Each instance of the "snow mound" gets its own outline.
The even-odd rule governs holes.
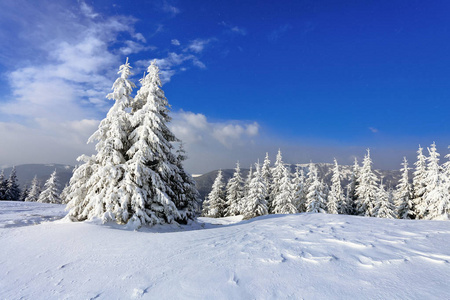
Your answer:
[[[234,218],[213,219],[205,218],[186,226],[159,226],[137,231],[126,230],[117,226],[103,226],[95,223],[47,222],[34,226],[0,228],[0,290],[4,299],[275,299],[450,299],[448,280],[450,273],[450,222],[393,220],[337,215],[315,214],[297,214],[293,215],[270,215],[244,221]],[[0,216],[9,215],[8,220],[18,220],[24,212],[18,208],[8,208],[9,203],[0,203]],[[35,210],[48,213],[53,210],[55,219],[61,216],[57,206],[40,204]]]

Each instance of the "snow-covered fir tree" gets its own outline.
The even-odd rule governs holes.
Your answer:
[[[267,190],[263,179],[261,174],[261,170],[259,162],[255,164],[256,169],[252,178],[250,182],[248,194],[245,199],[245,207],[243,211],[244,219],[249,219],[260,216],[265,215],[269,213],[266,199],[267,195]]]
[[[383,184],[383,181],[381,180],[380,186],[377,191],[373,211],[372,216],[380,218],[388,218],[393,219],[397,217],[395,210],[395,207],[393,201],[393,192],[391,188],[389,191],[386,191]]]
[[[264,183],[267,188],[267,194],[268,196],[266,200],[269,202],[270,200],[271,190],[272,180],[272,176],[271,161],[270,161],[268,152],[266,152],[266,155],[262,165],[261,172]]]
[[[34,176],[33,180],[32,180],[30,189],[28,194],[26,198],[25,199],[26,202],[37,202],[38,199],[41,192],[40,186],[38,181],[37,176]]]
[[[140,104],[133,108],[134,112],[131,117],[131,132],[129,136],[131,147],[126,153],[129,158],[125,165],[125,175],[118,188],[122,192],[121,199],[121,223],[133,224],[133,227],[139,227],[144,224],[155,225],[153,224],[171,223],[178,220],[185,222],[174,202],[176,198],[175,191],[180,187],[178,183],[183,181],[183,171],[176,156],[172,151],[173,147],[172,143],[179,141],[167,126],[171,119],[169,115],[169,104],[161,87],[160,72],[155,60],[151,62],[145,77],[141,82],[142,85],[136,97],[135,102]],[[188,202],[194,202],[198,199],[187,199]],[[185,209],[196,206],[188,204]],[[186,190],[182,191],[176,191],[187,195]],[[185,215],[195,215],[186,213]]]
[[[19,201],[20,199],[21,191],[18,184],[18,178],[17,180],[16,169],[14,165],[7,181],[5,194],[4,199],[10,201]]]
[[[60,196],[62,203],[63,204],[67,204],[67,198],[69,191],[70,188],[68,183],[66,183],[66,184],[62,191],[61,192]]]
[[[349,186],[348,187],[348,202],[347,200],[348,205],[347,214],[357,214],[356,209],[356,200],[357,198],[356,193],[356,189],[359,185],[360,167],[357,158],[355,157]]]
[[[216,178],[212,186],[211,191],[204,202],[204,207],[202,213],[203,216],[206,217],[218,218],[224,216],[224,211],[226,203],[222,170],[219,170],[217,174]]]
[[[356,189],[356,194],[357,198],[356,203],[356,211],[358,215],[373,216],[373,211],[377,193],[378,189],[377,184],[378,179],[372,170],[372,161],[370,157],[370,150],[368,149],[363,161],[363,165],[360,170],[359,179],[359,183]]]
[[[7,186],[7,178],[6,180],[4,173],[4,171],[3,168],[0,174],[0,200],[6,200],[5,197]]]
[[[180,217],[176,222],[183,223],[187,223],[188,219],[193,219],[199,212],[199,203],[200,195],[196,187],[195,181],[190,174],[186,173],[183,167],[183,162],[188,158],[184,149],[183,142],[180,142],[178,150],[176,151],[177,157],[177,166],[180,172],[181,181],[177,182],[173,182],[174,188],[173,186],[174,195],[175,193],[174,201],[180,215]]]
[[[42,191],[39,196],[37,202],[44,203],[61,204],[61,198],[59,197],[60,193],[58,189],[58,181],[56,173],[56,169],[50,176],[48,180],[45,183]]]
[[[80,221],[88,219],[99,218],[104,222],[111,221],[116,221],[120,223],[127,223],[128,217],[122,208],[126,197],[118,187],[124,176],[124,165],[127,160],[125,154],[129,147],[128,135],[130,130],[130,121],[126,110],[131,105],[132,99],[131,94],[134,84],[127,79],[131,74],[128,58],[126,63],[119,68],[119,76],[112,86],[113,92],[106,96],[115,102],[105,118],[101,121],[97,131],[89,138],[88,143],[97,142],[95,148],[97,153],[93,159],[83,156],[78,159],[85,162],[86,166],[80,166],[81,170],[77,175],[77,180],[69,182],[71,186],[68,198],[68,207],[71,208],[69,215],[71,219]],[[89,168],[91,172],[82,172]],[[82,177],[83,173],[89,177]]]
[[[398,184],[394,195],[395,201],[395,205],[397,208],[397,214],[400,219],[414,219],[414,207],[412,197],[412,190],[411,185],[409,182],[409,173],[408,162],[405,156],[403,159],[402,167],[400,170],[402,176]]]
[[[280,181],[280,191],[275,197],[273,204],[273,214],[293,214],[298,212],[294,204],[294,188],[292,184],[290,171],[286,167],[284,170],[284,174]]]
[[[271,171],[272,175],[272,183],[270,187],[269,188],[270,191],[268,204],[269,208],[269,212],[273,213],[273,202],[275,198],[281,191],[281,181],[284,175],[286,166],[285,168],[282,158],[282,154],[280,149],[278,151],[274,165],[274,166]]]
[[[28,187],[29,186],[25,186],[22,190],[19,200],[19,201],[23,201],[24,202],[28,196],[29,195],[29,191],[30,191]]]
[[[294,198],[293,203],[296,208],[298,212],[305,212],[306,210],[306,201],[307,189],[306,185],[304,172],[302,168],[299,167],[301,166],[296,166],[296,172],[295,170],[293,181],[292,179],[294,194]]]
[[[439,164],[439,158],[440,154],[437,152],[435,142],[428,149],[429,155],[427,158],[427,164],[426,187],[423,199],[422,205],[417,208],[421,216],[424,216],[425,219],[439,219],[441,218],[448,219],[449,199],[449,190],[442,168]]]
[[[348,209],[345,197],[342,189],[341,182],[341,175],[338,164],[336,159],[334,159],[334,163],[333,174],[331,180],[331,188],[327,198],[327,212],[331,214],[346,214]]]
[[[248,173],[244,183],[244,196],[245,198],[248,194],[250,189],[250,184],[253,177],[253,167],[254,166],[250,165]]]
[[[113,92],[107,97],[115,101],[107,116],[101,123],[98,130],[89,140],[98,142],[96,148],[98,153],[93,157],[83,156],[79,159],[85,163],[76,169],[70,183],[68,194],[70,211],[69,215],[72,219],[79,220],[91,219],[97,217],[105,221],[114,221],[120,224],[127,224],[134,228],[147,224],[152,225],[177,221],[184,222],[186,217],[191,217],[195,214],[188,211],[194,208],[196,199],[187,199],[188,203],[178,211],[175,201],[183,202],[174,194],[193,195],[187,189],[188,180],[183,180],[183,171],[176,155],[172,153],[173,143],[178,141],[166,124],[170,121],[168,103],[161,88],[158,68],[154,62],[148,67],[148,73],[141,82],[142,86],[138,92],[135,101],[130,97],[134,84],[128,80],[131,68],[128,62],[119,69],[120,76],[113,85]],[[133,114],[128,113],[131,105]]]
[[[414,214],[416,219],[422,219],[424,216],[419,208],[427,206],[423,203],[424,201],[424,196],[426,189],[426,178],[427,174],[426,161],[426,157],[423,153],[423,148],[419,145],[417,153],[417,160],[414,164],[415,168],[413,180],[413,192]]]
[[[311,162],[309,166],[308,179],[309,184],[308,185],[308,192],[306,198],[306,211],[316,213],[326,213],[327,206],[327,202],[323,184],[319,179],[317,167]]]
[[[68,189],[65,198],[62,198],[62,202],[67,204],[67,209],[70,209],[68,216],[78,216],[78,219],[85,219],[88,217],[89,209],[90,203],[89,205],[90,198],[87,197],[88,190],[93,184],[91,182],[93,173],[99,166],[96,162],[96,158],[94,155],[90,156],[84,155],[79,156],[76,161],[82,162],[80,165],[76,166],[70,179]]]
[[[237,161],[235,171],[232,178],[228,182],[226,188],[226,205],[225,216],[235,216],[241,214],[241,202],[244,196],[243,185],[244,182],[241,175],[240,165]]]

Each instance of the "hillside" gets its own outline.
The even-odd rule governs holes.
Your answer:
[[[200,218],[197,222],[184,226],[160,226],[133,232],[114,224],[100,225],[94,222],[72,223],[63,220],[27,226],[36,222],[62,217],[64,206],[34,203],[0,202],[0,288],[2,298],[9,299],[248,299],[449,299],[450,251],[448,244],[450,237],[450,223],[442,221],[392,220],[339,215],[316,214],[272,215],[241,222],[238,217],[219,219]]]

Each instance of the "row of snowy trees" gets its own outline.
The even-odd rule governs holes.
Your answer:
[[[193,180],[184,170],[182,165],[186,157],[182,145],[176,152],[172,143],[181,143],[170,130],[167,125],[171,119],[169,115],[169,104],[161,87],[159,70],[154,61],[150,65],[145,76],[140,80],[141,86],[134,98],[130,95],[135,85],[129,79],[131,68],[127,58],[126,63],[119,68],[120,77],[115,81],[112,92],[106,96],[115,102],[105,118],[101,122],[96,132],[89,138],[88,142],[96,142],[96,155],[88,156],[82,155],[77,159],[83,163],[76,168],[68,186],[64,192],[64,199],[68,204],[70,218],[75,221],[98,218],[105,222],[111,221],[137,228],[144,224],[152,225],[176,221],[184,223],[195,217],[198,209],[198,193]]]
[[[36,176],[32,179],[31,188],[25,187],[22,191],[19,186],[15,167],[13,167],[10,174],[9,178],[5,180],[4,171],[0,172],[0,200],[13,201],[21,201],[32,202],[49,203],[60,204],[61,202],[60,194],[58,188],[58,183],[56,174],[56,170],[51,174],[49,179],[45,183],[42,190]]]
[[[218,172],[211,191],[203,203],[202,215],[210,217],[232,216],[242,214],[247,219],[271,213],[278,214],[288,214],[300,212],[309,212],[339,214],[348,214],[384,218],[421,219],[448,219],[450,214],[450,161],[440,165],[435,143],[428,148],[428,158],[423,153],[423,149],[419,147],[414,177],[410,180],[408,163],[405,157],[401,169],[401,178],[396,187],[385,187],[382,178],[378,178],[372,168],[372,162],[369,149],[360,167],[355,158],[350,183],[343,189],[342,184],[343,177],[338,164],[335,159],[330,186],[319,177],[316,164],[310,163],[307,175],[298,165],[294,174],[291,174],[290,167],[285,165],[282,160],[281,150],[278,153],[274,166],[271,167],[268,153],[262,165],[258,161],[254,173],[251,166],[246,181],[242,177],[240,167],[238,162],[232,178],[224,185],[222,171]],[[445,157],[450,158],[450,154]]]

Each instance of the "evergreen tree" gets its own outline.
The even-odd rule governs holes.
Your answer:
[[[4,171],[3,168],[0,174],[0,200],[6,200],[5,197],[6,192],[7,188],[7,178],[6,180],[4,173]]]
[[[439,158],[440,154],[437,152],[435,143],[433,143],[429,149],[428,147],[429,156],[427,162],[426,186],[422,204],[418,208],[419,214],[427,219],[448,218],[447,215],[449,207],[449,192],[442,168],[439,164]]]
[[[356,203],[356,210],[358,215],[373,216],[373,211],[377,193],[377,183],[378,179],[372,170],[372,161],[370,157],[370,151],[368,148],[367,154],[364,158],[362,167],[360,171],[359,180],[359,184],[356,188],[356,194],[357,198]]]
[[[309,167],[308,178],[309,184],[308,189],[308,193],[306,197],[306,208],[307,212],[320,213],[326,213],[327,204],[323,183],[319,180],[317,167],[311,162]]]
[[[409,182],[409,173],[408,163],[406,157],[404,157],[402,165],[403,167],[399,170],[402,174],[402,178],[400,179],[398,184],[396,188],[395,197],[395,204],[397,208],[398,217],[401,219],[414,219],[414,209],[412,197],[412,190],[411,186]]]
[[[285,167],[282,158],[281,150],[279,150],[276,159],[274,166],[272,169],[272,183],[270,187],[270,192],[268,205],[269,209],[269,212],[272,213],[273,211],[273,203],[272,203],[277,195],[280,194],[281,190],[281,181],[283,177],[285,172]]]
[[[251,181],[253,177],[253,172],[252,165],[250,165],[246,180],[245,179],[243,193],[243,198],[240,202],[240,211],[242,215],[245,210],[246,208],[246,198],[248,197],[250,189]]]
[[[26,198],[25,199],[26,202],[37,202],[38,199],[41,191],[40,186],[36,175],[34,177],[31,184],[30,190]]]
[[[293,203],[299,213],[307,211],[306,210],[306,198],[307,190],[305,180],[304,170],[299,167],[301,166],[297,166],[294,174],[293,183],[294,195],[294,199]]]
[[[4,195],[5,200],[12,201],[19,201],[20,199],[21,191],[17,182],[18,181],[16,173],[16,169],[14,165],[11,171],[10,175],[7,182],[5,196]]]
[[[272,183],[272,172],[271,165],[270,167],[271,162],[269,158],[269,155],[266,151],[266,154],[261,170],[262,177],[265,185],[267,188],[267,194],[268,196],[266,200],[269,202],[270,202],[271,189]]]
[[[61,198],[59,197],[60,193],[58,189],[58,180],[56,174],[56,169],[50,176],[50,178],[46,181],[44,185],[43,190],[40,194],[38,199],[37,202],[44,203],[62,204],[61,203]]]
[[[393,194],[392,189],[389,189],[389,192],[386,191],[383,184],[383,181],[381,180],[380,186],[376,194],[376,199],[374,205],[373,213],[372,215],[373,217],[384,218],[389,218],[391,219],[396,218],[395,207],[393,203]]]
[[[239,162],[237,162],[236,166],[235,171],[232,178],[228,182],[226,189],[226,207],[225,216],[235,216],[241,214],[241,205],[240,203],[243,198],[243,180],[241,174]]]
[[[25,186],[21,193],[19,201],[20,201],[24,202],[27,197],[28,197],[29,193],[29,188],[26,186]]]
[[[331,180],[332,183],[330,192],[327,199],[327,209],[328,213],[333,214],[343,214],[347,213],[347,206],[341,184],[341,175],[338,164],[336,159],[334,159],[334,163],[333,174]]]
[[[348,188],[348,192],[349,196],[347,201],[348,205],[347,214],[357,214],[356,207],[356,201],[357,197],[356,193],[356,189],[359,185],[360,167],[357,159],[355,156],[350,183],[350,184]]]
[[[255,164],[256,166],[256,170],[254,175],[250,182],[249,191],[248,195],[245,199],[244,219],[249,219],[260,216],[268,214],[268,208],[266,199],[267,195],[267,191],[261,173],[260,165],[259,162]]]
[[[61,200],[62,205],[63,204],[67,204],[67,199],[69,191],[70,188],[68,183],[66,183],[66,184],[62,191],[61,192],[60,196]]]
[[[190,219],[194,219],[199,211],[199,202],[200,196],[198,191],[194,180],[190,174],[186,173],[183,167],[183,163],[187,158],[187,156],[182,142],[180,142],[179,147],[177,151],[177,165],[180,175],[181,181],[176,182],[172,182],[174,186],[173,188],[175,195],[175,204],[179,212],[180,217],[176,222],[182,223],[186,223]]]
[[[280,182],[280,192],[275,197],[273,204],[273,213],[278,214],[292,214],[297,213],[297,209],[293,204],[295,199],[294,196],[294,187],[292,186],[289,169],[285,168],[284,170],[284,174]]]
[[[88,219],[101,218],[103,222],[114,221],[124,224],[128,220],[121,206],[126,197],[118,185],[123,179],[125,171],[124,166],[127,159],[125,154],[129,147],[128,135],[130,128],[130,124],[127,110],[132,101],[131,93],[134,84],[127,79],[131,74],[128,58],[126,63],[119,68],[119,77],[112,86],[113,92],[106,96],[115,102],[105,118],[101,122],[96,132],[89,138],[88,143],[98,141],[95,147],[97,154],[92,158],[81,156],[78,161],[84,161],[85,165],[80,166],[79,170],[75,170],[70,185],[68,199],[69,216],[74,220],[82,221]]]
[[[421,207],[425,207],[424,200],[424,196],[426,189],[426,178],[427,174],[426,163],[426,157],[423,153],[423,149],[419,144],[419,148],[417,152],[417,160],[415,163],[416,168],[414,173],[413,182],[413,194],[414,212],[415,218],[420,219],[424,217],[419,209]]]
[[[215,180],[212,186],[211,192],[208,194],[206,202],[207,211],[204,211],[203,216],[207,217],[218,218],[224,216],[225,200],[225,196],[223,179],[222,170],[219,170]]]

